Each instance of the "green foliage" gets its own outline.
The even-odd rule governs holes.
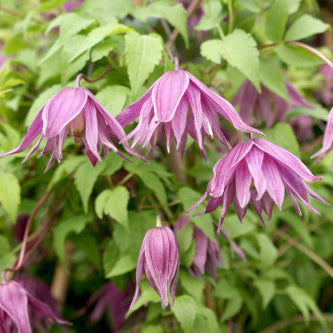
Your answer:
[[[288,0],[275,0],[271,1],[271,5],[268,12],[266,19],[266,30],[267,36],[271,41],[276,42],[280,42],[283,38],[288,18],[289,14],[289,9]]]
[[[125,39],[126,51],[126,60],[128,71],[129,78],[131,85],[133,94],[136,95],[141,87],[153,70],[160,60],[162,56],[162,45],[161,38],[157,35],[151,34],[142,36],[135,32],[127,33]]]
[[[15,223],[18,211],[18,207],[20,203],[20,186],[18,181],[15,175],[10,173],[0,173],[0,201],[4,209],[10,217],[12,222]]]
[[[172,309],[177,319],[180,323],[182,327],[185,332],[191,332],[197,313],[198,309],[197,310],[197,305],[193,298],[187,295],[182,295],[184,296],[179,296],[175,298],[174,305]]]

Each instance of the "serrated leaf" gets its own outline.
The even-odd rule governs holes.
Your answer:
[[[307,50],[296,46],[290,45],[280,45],[275,48],[275,52],[276,52],[280,59],[288,65],[293,66],[297,68],[305,68],[309,67],[318,66],[324,63],[323,60],[318,57]]]
[[[105,190],[97,196],[95,203],[95,210],[98,217],[102,219],[103,213],[109,216],[121,224],[126,228],[128,228],[128,216],[127,207],[129,200],[129,192],[125,187],[121,186],[117,186],[116,188],[112,189]]]
[[[133,95],[136,95],[143,84],[151,73],[162,57],[162,53],[163,47],[160,36],[155,34],[141,35],[135,32],[132,32],[125,35],[125,55],[127,66],[128,74],[132,89]]]
[[[303,315],[306,321],[309,321],[310,310],[314,313],[318,320],[323,324],[324,322],[325,321],[321,312],[314,300],[306,293],[306,291],[300,288],[295,285],[290,285],[286,288],[286,292],[293,302],[301,312]]]
[[[229,34],[222,40],[210,40],[201,44],[201,54],[207,58],[219,64],[223,57],[231,66],[235,67],[247,77],[254,84],[258,91],[260,91],[260,82],[259,84],[260,74],[259,53],[256,42],[252,36],[253,35],[247,33],[242,30],[236,30]]]
[[[272,281],[268,280],[259,279],[254,282],[254,283],[261,295],[263,304],[263,308],[266,308],[274,296],[275,294],[276,289],[275,285]]]
[[[130,255],[125,255],[120,257],[109,272],[106,272],[106,278],[110,278],[112,277],[121,275],[129,272],[135,269],[136,265],[136,263],[132,258]]]
[[[224,16],[222,13],[222,5],[220,1],[218,1],[214,0],[204,4],[203,6],[203,10],[204,14],[201,18],[198,25],[194,29],[200,31],[205,31],[210,30],[217,27],[220,23]]]
[[[330,26],[322,21],[313,17],[309,15],[305,14],[299,18],[291,25],[286,34],[286,38],[285,38],[287,41],[298,40],[304,39],[313,35],[325,32]]]
[[[276,248],[269,237],[265,234],[256,234],[256,238],[259,246],[260,252],[260,260],[262,265],[266,267],[272,266],[275,261],[277,257],[277,250]]]
[[[280,70],[277,68],[271,63],[266,62],[261,60],[260,65],[260,78],[263,84],[270,90],[288,102],[289,102],[289,97],[286,85],[286,80]]]
[[[197,313],[197,304],[193,298],[187,295],[183,295],[175,298],[174,305],[172,308],[172,310],[176,317],[179,322],[180,322],[181,326],[185,332],[191,332],[192,327],[194,323]]]
[[[271,129],[265,132],[265,140],[269,141],[287,150],[298,157],[300,157],[301,154],[299,145],[295,135],[290,125],[286,123],[280,123],[276,125]]]
[[[62,263],[65,264],[65,241],[70,232],[74,232],[78,234],[83,231],[87,223],[91,220],[91,216],[87,215],[80,215],[78,216],[74,216],[69,218],[62,221],[54,228],[53,233],[53,245],[56,253]]]
[[[79,47],[74,49],[74,53],[70,56],[69,62],[71,62],[86,51],[89,50],[108,36],[112,34],[119,33],[125,33],[131,31],[131,28],[128,27],[124,25],[116,23],[111,23],[94,29],[91,31],[89,33]]]
[[[85,213],[88,211],[88,203],[95,183],[98,177],[104,170],[104,166],[102,163],[98,163],[94,168],[89,161],[87,161],[80,165],[74,175],[74,182],[77,189],[80,195]]]
[[[15,223],[19,204],[21,199],[20,196],[20,185],[15,175],[8,173],[0,173],[0,201],[4,209],[7,213],[13,223]]]
[[[116,43],[112,41],[104,41],[106,42],[101,42],[94,46],[91,53],[91,61],[94,62],[95,62],[103,58],[104,57],[108,56],[108,55],[115,47]]]
[[[280,42],[283,38],[289,14],[288,4],[289,0],[274,0],[269,9],[266,19],[266,31],[268,38],[274,42]]]
[[[96,94],[96,98],[105,109],[114,117],[118,115],[123,108],[130,95],[130,89],[127,87],[119,85],[114,85],[112,86],[108,86],[101,90]]]

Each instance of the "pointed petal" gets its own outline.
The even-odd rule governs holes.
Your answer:
[[[28,311],[28,298],[24,289],[15,281],[11,281],[7,283],[0,285],[0,307],[12,320],[15,324],[19,333],[31,333],[31,329]]]
[[[243,208],[247,206],[250,200],[251,195],[250,191],[250,187],[252,179],[251,175],[245,161],[241,161],[237,168],[236,173],[235,171],[235,176],[236,194],[240,207]]]
[[[47,137],[52,137],[59,134],[63,130],[83,109],[87,101],[88,95],[86,89],[80,88],[64,88],[55,95],[46,103],[44,107],[43,118],[43,135]]]
[[[296,157],[292,154],[286,150],[274,144],[262,139],[253,139],[254,142],[257,147],[263,151],[268,154],[274,159],[281,163],[286,167],[295,172],[308,182],[312,183],[320,180],[320,177],[314,176],[306,166]]]
[[[158,122],[167,122],[171,121],[182,98],[189,85],[189,78],[186,72],[181,70],[171,71],[167,72],[156,82],[152,91],[152,99],[154,110],[155,117]]]
[[[247,155],[246,157],[246,161],[247,165],[252,177],[253,177],[255,187],[257,191],[257,197],[258,201],[262,197],[266,190],[266,179],[263,174],[262,171],[262,164],[264,156],[264,154],[261,150],[254,146],[251,150]]]
[[[215,106],[217,111],[237,129],[245,132],[263,135],[263,133],[245,124],[239,115],[231,104],[225,99],[216,94],[212,91],[199,80],[189,73],[190,81],[190,87],[193,83],[194,86],[198,87],[200,91],[204,94],[203,99],[208,98],[211,103]]]
[[[39,112],[34,120],[28,129],[26,134],[21,143],[17,148],[11,151],[4,153],[0,155],[0,158],[3,157],[21,152],[28,148],[28,147],[36,138],[41,132],[43,126],[42,115],[44,108],[42,108]]]
[[[188,109],[188,102],[186,98],[182,98],[176,111],[172,120],[172,127],[175,137],[177,144],[177,149],[179,149],[181,142],[181,140],[186,128]]]
[[[194,231],[193,236],[196,246],[195,255],[193,261],[193,265],[195,265],[201,274],[204,274],[205,270],[205,266],[207,257],[208,245],[208,239],[205,235],[200,229],[194,227]]]
[[[281,210],[284,199],[285,188],[282,180],[280,174],[278,167],[274,161],[269,155],[265,156],[263,161],[262,168],[263,175],[265,176],[266,180],[267,191],[269,195],[279,208]]]
[[[98,150],[98,145],[99,137],[98,139],[99,133],[98,122],[95,108],[91,101],[90,102],[89,98],[84,108],[83,113],[85,121],[85,132],[84,141],[87,153],[93,165],[95,165],[97,160],[101,160]]]

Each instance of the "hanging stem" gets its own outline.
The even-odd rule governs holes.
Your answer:
[[[50,194],[50,191],[47,191],[37,204],[30,215],[26,225],[24,235],[23,237],[21,250],[19,256],[17,260],[17,262],[12,269],[12,270],[16,271],[20,269],[22,266],[26,249],[27,248],[28,240],[31,224],[34,218],[38,212],[39,210],[47,199]]]
[[[234,14],[232,4],[232,0],[228,0],[227,2],[228,6],[228,14],[229,18],[227,19],[229,19],[228,26],[228,32],[231,33],[233,29],[234,23]]]
[[[329,60],[326,56],[316,49],[306,44],[299,42],[295,41],[291,41],[286,43],[296,46],[297,46],[306,50],[307,50],[315,55],[321,59],[333,69],[333,62]]]
[[[83,79],[87,82],[92,83],[101,80],[106,74],[112,70],[113,69],[109,68],[105,70],[99,75],[95,78],[91,79],[86,76],[86,75],[81,73],[76,77],[75,84],[75,88],[80,87],[80,83],[81,79]]]

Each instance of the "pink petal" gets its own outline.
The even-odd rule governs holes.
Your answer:
[[[251,175],[245,161],[241,161],[237,168],[235,174],[236,194],[240,207],[243,208],[247,206],[250,200],[251,195],[250,191],[250,187],[252,179]]]
[[[182,98],[189,85],[189,78],[186,72],[181,70],[171,71],[165,73],[154,85],[152,92],[152,99],[156,121],[161,122],[167,122],[171,121]]]
[[[64,88],[55,95],[46,103],[44,107],[43,118],[43,135],[47,137],[52,137],[57,135],[80,113],[83,109],[87,101],[88,96],[87,94],[87,90],[82,88]]]
[[[188,111],[188,103],[186,99],[187,98],[182,98],[177,109],[171,122],[172,123],[172,127],[175,137],[177,144],[177,149],[179,149],[181,142],[181,140],[186,128],[187,117]]]

